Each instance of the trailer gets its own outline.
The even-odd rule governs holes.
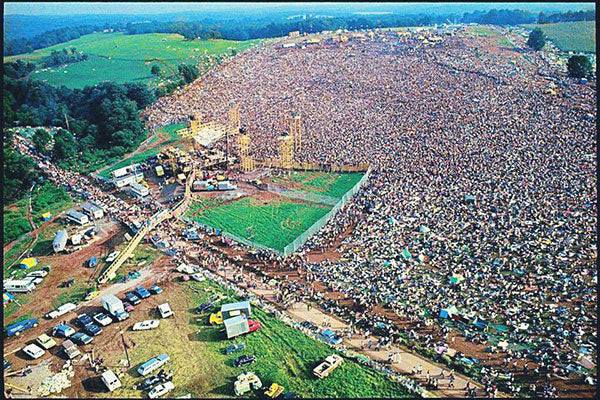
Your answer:
[[[66,213],[67,217],[67,221],[71,221],[81,225],[88,224],[89,220],[88,216],[84,214],[74,210],[70,210]]]
[[[64,250],[66,246],[68,238],[68,235],[66,230],[59,230],[56,235],[53,241],[52,246],[55,253],[56,253],[60,252]]]

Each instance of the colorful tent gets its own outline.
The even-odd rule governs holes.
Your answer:
[[[47,212],[43,214],[42,215],[44,221],[48,221],[52,219],[52,214],[48,212]]]
[[[454,274],[450,279],[450,283],[454,285],[457,284],[461,283],[464,279],[464,278],[462,275],[458,274]]]
[[[408,260],[409,259],[412,257],[410,252],[409,252],[408,248],[405,248],[402,252],[402,256],[406,259]]]
[[[9,293],[3,293],[3,304],[4,306],[14,300],[14,296]]]
[[[24,258],[20,263],[20,268],[23,269],[27,269],[36,266],[38,263],[37,259],[33,258]]]
[[[457,308],[453,305],[452,306],[444,308],[441,309],[440,312],[439,316],[442,318],[446,319],[452,317],[452,315],[454,315],[458,314],[458,312]]]

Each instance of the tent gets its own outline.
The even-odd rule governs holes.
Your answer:
[[[450,279],[450,282],[452,285],[459,284],[463,281],[464,281],[464,276],[459,274],[453,274]]]
[[[27,269],[36,266],[38,263],[37,259],[33,258],[25,258],[19,264],[21,269]]]
[[[420,228],[420,233],[426,233],[430,232],[430,230],[427,226],[423,225],[421,225]]]
[[[405,248],[402,252],[402,256],[406,259],[407,259],[407,260],[411,258],[411,254],[408,249],[409,248]]]
[[[14,300],[14,296],[9,293],[3,293],[3,304],[4,306]]]
[[[47,212],[43,214],[42,215],[44,221],[48,221],[51,220],[52,216],[52,214],[48,212]]]
[[[447,319],[452,317],[453,315],[458,314],[458,312],[457,308],[453,305],[452,306],[444,308],[441,309],[439,314],[440,318],[442,318]]]
[[[474,203],[476,199],[477,198],[473,195],[466,195],[465,198],[465,202],[468,203]]]

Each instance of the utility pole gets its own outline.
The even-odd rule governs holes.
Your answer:
[[[64,114],[66,125],[68,131],[70,131],[68,120],[66,113],[66,111]]]
[[[122,341],[127,359],[128,364],[127,366],[128,368],[132,365],[131,364],[127,348],[124,337],[124,332],[122,328],[120,331],[120,332],[122,339]]]

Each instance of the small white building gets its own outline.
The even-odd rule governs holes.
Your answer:
[[[136,182],[134,182],[130,184],[131,190],[134,194],[143,197],[147,196],[149,193],[149,189],[145,186]]]
[[[70,210],[66,213],[67,217],[67,220],[75,222],[81,225],[87,224],[89,221],[88,216],[84,214],[74,210]]]
[[[142,172],[136,172],[135,174],[131,174],[113,179],[112,183],[113,182],[117,188],[122,188],[133,183],[139,182],[139,181],[143,180],[144,176]]]
[[[111,172],[111,176],[114,178],[119,178],[128,175],[132,174],[136,170],[139,165],[140,164],[134,164],[132,165],[123,167],[118,169]]]
[[[82,209],[84,213],[88,215],[92,218],[94,219],[98,219],[103,217],[104,213],[103,209],[94,203],[91,202],[87,202],[82,204]]]
[[[54,239],[52,244],[54,252],[57,253],[64,250],[66,246],[68,238],[68,234],[67,234],[66,230],[62,230],[58,231]]]

